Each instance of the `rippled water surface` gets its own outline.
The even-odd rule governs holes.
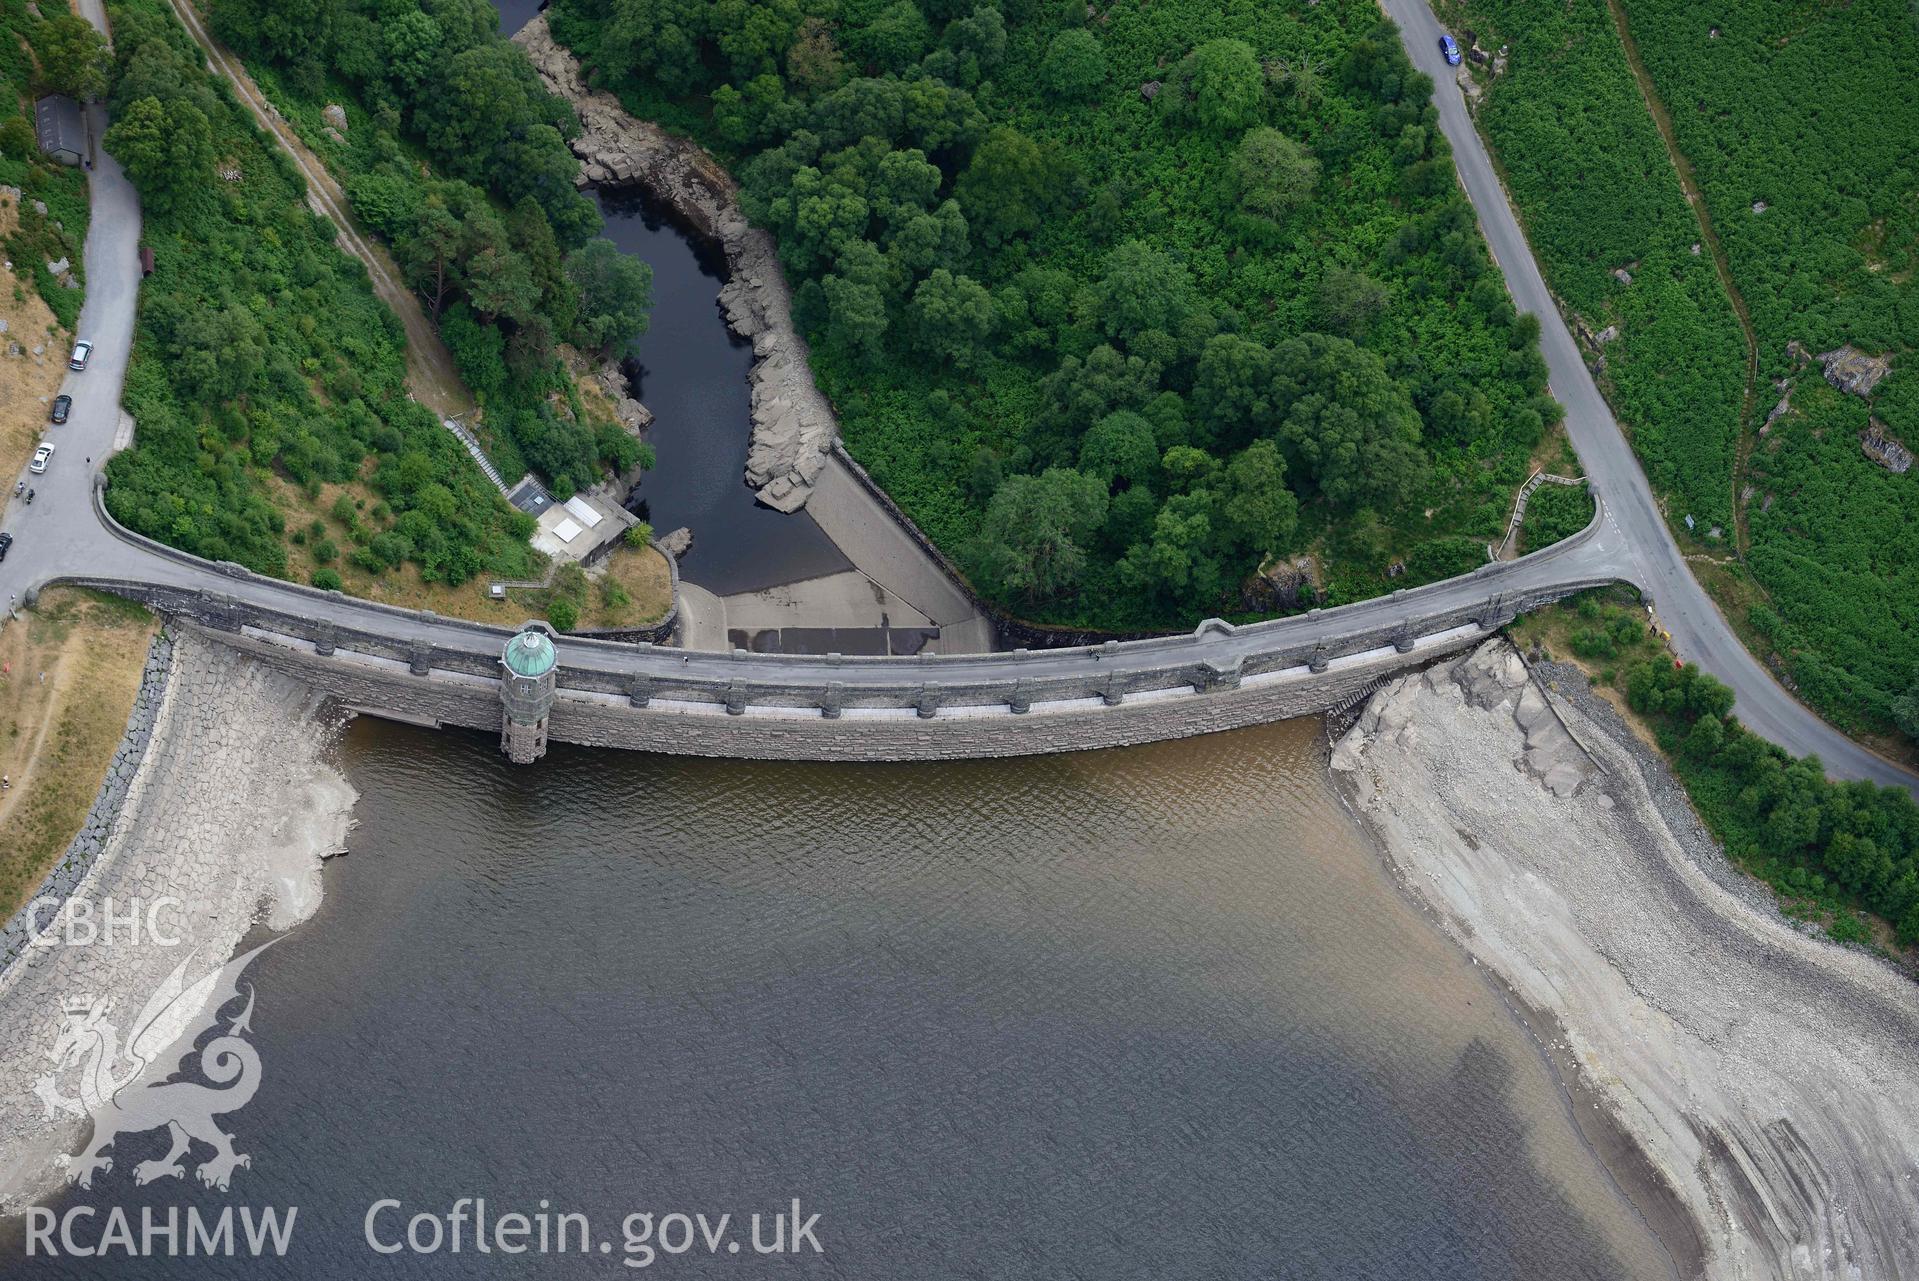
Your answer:
[[[226,1195],[171,1181],[136,1190],[124,1176],[137,1150],[83,1204],[299,1205],[295,1246],[286,1260],[231,1265],[231,1276],[618,1276],[619,1221],[630,1210],[749,1214],[802,1200],[826,1253],[803,1260],[661,1258],[668,1274],[789,1272],[857,1278],[1611,1278],[1667,1275],[1665,1259],[1586,1150],[1540,1057],[1488,985],[1393,889],[1326,788],[1314,728],[1302,723],[1141,749],[1016,762],[864,767],[712,762],[559,748],[538,768],[508,768],[487,739],[360,722],[344,747],[361,800],[351,856],[328,865],[322,911],[255,964],[261,1094],[226,1123],[253,1160]],[[368,1205],[384,1197],[439,1214],[464,1195],[502,1210],[579,1209],[616,1248],[611,1257],[372,1256],[361,1236]],[[207,1275],[204,1264],[19,1266],[19,1275]]]

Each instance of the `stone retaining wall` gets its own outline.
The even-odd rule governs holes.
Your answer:
[[[33,897],[55,898],[63,904],[87,873],[107,841],[146,750],[172,669],[173,641],[163,632],[152,640],[141,683],[121,745],[117,749],[80,832],[75,835],[63,857],[47,875]],[[0,930],[0,974],[21,954],[35,926],[29,918],[31,899]],[[49,913],[42,912],[42,925]]]

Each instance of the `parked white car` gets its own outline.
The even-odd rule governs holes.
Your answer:
[[[30,463],[30,471],[34,473],[45,473],[48,469],[52,457],[56,448],[51,444],[41,444],[37,449]]]
[[[93,347],[91,340],[79,340],[75,345],[69,363],[70,369],[78,371],[84,370],[87,366]]]

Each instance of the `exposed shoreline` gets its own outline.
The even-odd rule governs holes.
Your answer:
[[[229,649],[184,633],[174,635],[166,684],[146,726],[135,723],[129,742],[138,753],[123,782],[124,796],[93,861],[71,885],[71,903],[86,903],[99,920],[107,909],[139,912],[158,932],[129,931],[82,945],[69,944],[64,926],[53,927],[54,946],[32,948],[0,973],[0,1213],[13,1213],[59,1186],[58,1158],[70,1149],[84,1122],[44,1107],[35,1085],[50,1073],[69,1096],[75,1089],[72,1067],[57,1068],[49,1054],[67,1021],[62,1005],[72,997],[111,1001],[106,1017],[124,1038],[146,1003],[184,963],[187,984],[224,964],[256,923],[284,931],[318,909],[321,859],[344,844],[356,793],[326,759],[336,722],[320,694]],[[57,871],[46,892],[56,895],[63,884]]]
[[[1919,1135],[1919,990],[1883,961],[1806,934],[1782,918],[1761,889],[1728,865],[1691,813],[1679,785],[1570,669],[1547,668],[1539,685],[1503,641],[1387,685],[1334,749],[1334,780],[1377,843],[1394,877],[1490,974],[1566,1082],[1575,1121],[1685,1277],[1847,1277],[1919,1275],[1919,1188],[1913,1187]],[[1567,795],[1553,795],[1538,778],[1573,755],[1528,761],[1527,721],[1562,726],[1587,766]]]

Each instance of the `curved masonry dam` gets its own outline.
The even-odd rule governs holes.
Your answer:
[[[1471,645],[1526,610],[1619,579],[1605,507],[1601,503],[1587,529],[1555,546],[1513,562],[1492,562],[1471,574],[1355,604],[1241,627],[1209,619],[1187,635],[1062,650],[905,658],[696,653],[662,646],[561,637],[548,737],[560,742],[695,755],[804,760],[910,760],[1022,755],[1139,744],[1302,716],[1350,704],[1392,673]],[[420,725],[497,730],[502,726],[501,657],[510,632],[485,625],[396,609],[255,575],[236,565],[215,566],[123,530],[97,503],[95,513],[118,551],[135,554],[138,574],[62,574],[55,580],[121,594],[307,683],[355,711]]]

